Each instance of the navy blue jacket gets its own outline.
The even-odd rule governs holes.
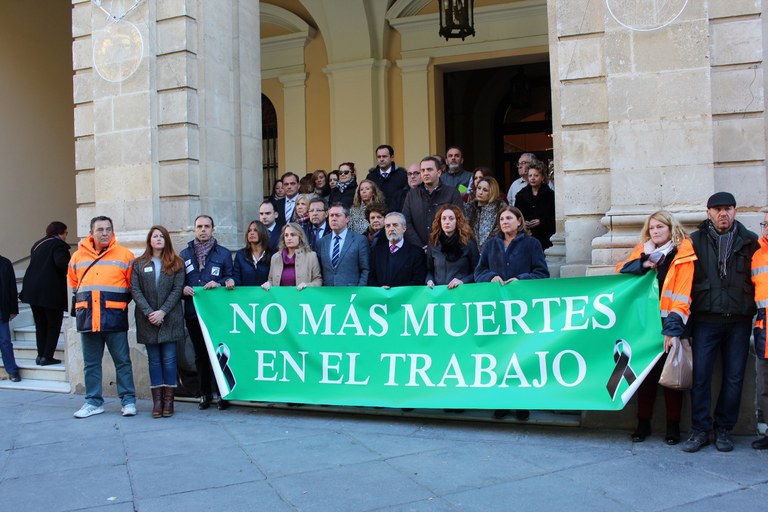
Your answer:
[[[504,235],[500,234],[488,241],[481,255],[480,260],[475,271],[475,282],[490,282],[495,276],[499,276],[506,281],[511,278],[524,279],[532,279],[549,278],[550,274],[540,242],[536,239],[521,233],[515,237],[505,250],[504,245]]]
[[[232,258],[229,250],[215,243],[208,256],[204,268],[199,268],[193,245],[195,241],[190,241],[187,248],[181,251],[180,255],[184,262],[186,275],[185,282],[185,286],[201,287],[210,281],[215,281],[223,286],[226,280],[233,277],[233,267]],[[186,318],[193,318],[197,317],[192,298],[184,295],[184,310]]]
[[[236,286],[259,286],[267,281],[270,267],[271,256],[271,252],[267,251],[254,267],[252,261],[245,257],[245,249],[240,249],[235,255],[233,271],[233,276]]]

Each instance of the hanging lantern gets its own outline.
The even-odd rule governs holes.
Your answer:
[[[473,9],[474,0],[438,0],[438,4],[440,13],[440,28],[439,35],[447,40],[450,38],[460,38],[463,40],[468,36],[475,36]]]

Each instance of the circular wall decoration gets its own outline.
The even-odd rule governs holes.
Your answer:
[[[628,29],[641,32],[658,30],[667,26],[676,20],[682,14],[689,0],[605,0],[608,11],[613,19],[622,26]]]
[[[126,80],[135,73],[139,66],[143,57],[143,39],[137,27],[126,20],[107,20],[105,26],[94,31],[92,36],[93,48],[93,60],[96,71],[104,80],[111,82],[120,82]]]

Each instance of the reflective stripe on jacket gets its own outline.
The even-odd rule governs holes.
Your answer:
[[[77,331],[82,332],[119,332],[128,330],[128,306],[131,300],[130,280],[134,256],[131,251],[117,243],[114,237],[98,261],[86,272],[89,267],[100,254],[95,248],[93,238],[89,237],[82,241],[70,261],[68,271],[69,283],[73,290],[77,289],[75,308]]]
[[[764,308],[768,307],[768,240],[761,236],[759,240],[759,247],[758,251],[754,253],[751,265],[751,279],[755,288],[755,301],[758,308]]]
[[[690,240],[686,238],[679,245],[675,256],[666,275],[660,294],[660,311],[663,318],[674,312],[680,316],[685,324],[690,317],[691,295],[691,290],[694,272],[694,262],[697,258]],[[626,263],[640,258],[643,252],[644,244],[639,244],[635,248],[629,258],[615,267],[618,273]]]

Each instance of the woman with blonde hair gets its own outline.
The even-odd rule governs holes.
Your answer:
[[[690,314],[691,289],[696,258],[691,241],[678,220],[669,212],[661,210],[651,214],[645,221],[641,231],[640,242],[626,261],[619,263],[616,267],[617,272],[641,275],[656,270],[660,290],[661,332],[664,336],[664,353],[637,390],[638,413],[638,426],[631,436],[633,442],[642,442],[651,432],[651,419],[657,392],[657,386],[668,353],[673,344],[678,343]],[[665,442],[671,445],[677,444],[680,439],[679,425],[683,392],[664,387],[667,424]]]
[[[437,285],[446,285],[450,290],[462,284],[474,282],[474,271],[479,259],[479,252],[472,231],[467,223],[461,208],[452,204],[446,204],[439,209],[433,223],[428,244],[426,284],[431,288]]]
[[[355,192],[352,206],[350,209],[349,229],[360,234],[364,234],[367,232],[369,225],[365,215],[365,211],[367,206],[374,203],[386,203],[385,196],[373,180],[365,179],[358,186]]]
[[[295,286],[300,291],[309,286],[322,286],[322,277],[321,270],[316,253],[311,250],[304,230],[297,223],[290,223],[283,226],[277,253],[272,256],[268,279],[260,286],[265,290],[269,290],[273,286]]]
[[[503,201],[498,183],[493,177],[482,177],[478,179],[473,192],[475,199],[465,205],[468,223],[474,233],[480,253],[483,251],[487,242],[494,234],[498,232],[498,212],[506,205]]]
[[[181,303],[182,294],[185,283],[185,272],[183,260],[175,253],[170,235],[166,228],[156,224],[150,228],[146,240],[145,252],[134,261],[131,277],[131,293],[136,304],[135,313],[137,342],[145,345],[149,366],[150,386],[153,402],[152,418],[169,417],[174,413],[173,405],[177,378],[177,368],[176,353],[177,343],[185,340],[184,318]]]

